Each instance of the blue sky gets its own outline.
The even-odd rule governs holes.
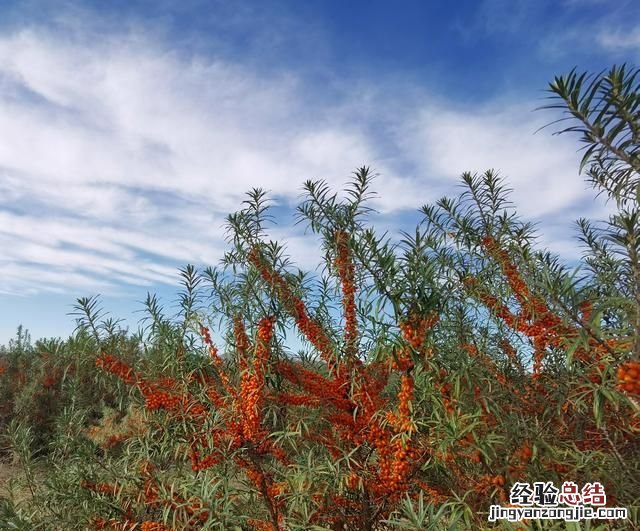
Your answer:
[[[571,235],[576,217],[603,218],[608,210],[577,174],[577,139],[534,132],[554,116],[532,110],[542,104],[547,82],[574,67],[595,72],[621,62],[637,64],[640,53],[640,4],[632,1],[570,0],[401,1],[144,1],[126,0],[105,2],[5,0],[0,8],[0,344],[8,342],[21,322],[35,337],[68,335],[75,324],[67,314],[77,297],[102,293],[105,308],[135,324],[137,310],[148,291],[157,293],[170,305],[180,265],[215,265],[226,247],[222,230],[225,216],[240,207],[244,192],[255,186],[269,189],[280,214],[272,235],[288,243],[289,252],[302,268],[315,266],[318,245],[293,225],[290,209],[296,204],[304,179],[323,178],[339,189],[356,167],[366,164],[379,171],[376,226],[393,231],[412,228],[419,206],[456,192],[460,172],[499,169],[514,189],[513,199],[522,216],[540,224],[541,242],[572,261],[580,252]]]

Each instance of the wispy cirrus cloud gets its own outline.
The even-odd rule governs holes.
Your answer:
[[[586,201],[585,185],[577,175],[573,143],[568,139],[556,140],[545,134],[532,135],[543,119],[529,111],[537,102],[515,106],[500,99],[467,109],[423,89],[395,87],[383,79],[368,88],[336,84],[337,99],[329,101],[297,71],[263,72],[222,55],[180,54],[155,36],[113,30],[94,40],[69,39],[63,33],[34,26],[0,34],[0,130],[6,131],[0,150],[0,291],[7,293],[63,292],[73,294],[95,290],[117,293],[124,285],[153,286],[176,283],[176,265],[216,263],[225,247],[222,231],[225,215],[239,208],[247,190],[257,186],[269,190],[277,203],[286,206],[298,200],[303,179],[323,177],[334,187],[342,186],[352,169],[369,163],[381,174],[375,185],[380,194],[373,204],[385,215],[396,215],[454,191],[461,172],[498,167],[515,189],[514,200],[524,215],[565,224],[566,216]],[[314,265],[318,245],[297,231],[281,228],[273,233],[288,240],[292,256],[302,266]]]
[[[293,76],[259,77],[240,66],[219,60],[181,59],[155,44],[134,39],[79,48],[65,41],[63,37],[36,30],[27,30],[0,37],[0,100],[0,128],[8,132],[0,149],[0,180],[4,245],[2,288],[23,290],[51,284],[26,267],[22,279],[19,274],[22,264],[37,263],[61,269],[58,275],[67,289],[86,286],[85,277],[72,276],[74,272],[86,270],[88,275],[112,272],[111,281],[169,282],[173,277],[166,270],[147,264],[151,257],[177,261],[213,261],[221,255],[223,215],[238,208],[246,191],[257,185],[286,200],[298,195],[301,177],[316,175],[338,176],[365,160],[374,158],[363,133],[343,124],[319,123],[304,117],[303,99]],[[73,253],[63,248],[70,244],[77,248]]]
[[[522,215],[526,217],[541,217],[558,215],[577,202],[585,201],[593,196],[577,171],[574,139],[567,137],[554,138],[546,131],[533,134],[551,120],[549,115],[533,112],[535,101],[526,105],[518,104],[488,105],[480,111],[475,111],[434,108],[426,108],[414,118],[406,148],[416,159],[422,161],[422,172],[438,175],[454,181],[465,171],[483,171],[490,168],[498,170],[513,189],[513,199]]]
[[[616,51],[640,51],[640,28],[633,26],[633,27],[622,29],[615,27],[604,28],[599,31],[597,35],[597,42],[605,49]]]
[[[636,53],[640,48],[640,33],[634,21],[640,17],[640,4],[627,0],[613,4],[604,0],[567,0],[563,3],[565,8],[562,26],[538,39],[540,53],[547,57],[557,59],[571,59],[574,67],[578,61],[583,62],[596,56],[600,62],[610,63],[618,61],[630,62],[637,61],[638,57]]]

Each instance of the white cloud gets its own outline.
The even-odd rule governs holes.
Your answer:
[[[640,51],[640,28],[635,27],[627,30],[615,29],[611,28],[603,29],[597,34],[597,41],[604,48],[615,51],[624,51],[631,50]]]
[[[576,202],[591,197],[583,178],[578,175],[575,140],[568,137],[552,137],[549,130],[534,134],[536,130],[551,119],[549,115],[531,113],[534,104],[516,105],[492,106],[478,111],[452,110],[437,108],[426,109],[416,116],[411,128],[410,141],[406,146],[416,159],[422,161],[421,173],[457,180],[463,171],[481,172],[492,167],[500,172],[514,191],[512,196],[518,210],[524,217],[541,217],[559,213]]]
[[[416,115],[410,126],[404,148],[409,155],[419,162],[418,173],[430,176],[435,189],[431,193],[450,194],[451,189],[446,183],[457,183],[462,172],[468,171],[481,173],[488,169],[497,170],[512,191],[510,197],[521,220],[535,222],[539,237],[538,243],[568,260],[576,260],[581,254],[579,244],[575,238],[575,220],[579,217],[599,219],[606,217],[612,208],[602,197],[596,198],[596,193],[577,171],[579,155],[575,139],[567,135],[551,136],[552,127],[535,133],[540,127],[550,122],[553,117],[541,111],[535,113],[531,112],[538,104],[531,102],[527,104],[492,104],[478,110],[470,110],[435,107],[428,107]]]
[[[221,229],[225,214],[239,208],[247,190],[261,186],[285,202],[297,200],[305,178],[325,178],[333,187],[341,187],[354,168],[370,163],[381,175],[374,185],[379,195],[373,204],[385,214],[419,206],[455,189],[461,171],[499,167],[516,190],[515,198],[523,214],[535,217],[556,214],[586,197],[583,183],[576,173],[575,145],[567,139],[551,139],[548,134],[531,135],[542,119],[528,112],[529,107],[490,105],[478,111],[460,111],[447,104],[435,106],[427,93],[417,98],[413,87],[408,101],[384,88],[343,92],[342,101],[327,103],[293,74],[264,74],[221,58],[183,57],[154,40],[117,34],[80,46],[59,35],[33,29],[0,36],[0,129],[6,133],[0,146],[0,242],[4,251],[0,263],[0,291],[30,293],[46,290],[116,290],[119,284],[175,283],[175,266],[188,262],[214,265],[225,247]],[[315,241],[281,228],[277,235],[290,238],[290,250],[301,266],[311,265],[318,252]],[[368,124],[383,115],[387,130],[374,132]]]
[[[600,56],[601,59],[612,64],[620,59],[628,62],[633,59],[628,56],[629,52],[640,52],[640,30],[631,21],[640,15],[637,4],[630,2],[620,3],[613,8],[607,0],[565,0],[565,4],[571,9],[577,10],[587,7],[602,9],[599,15],[577,26],[569,24],[560,31],[552,32],[539,39],[539,50],[545,60],[564,63],[568,61],[575,64],[577,58],[588,63],[592,61],[594,55]]]
[[[262,78],[238,66],[220,61],[182,60],[159,47],[136,40],[80,48],[38,31],[24,31],[0,38],[0,77],[5,80],[0,89],[0,127],[9,133],[0,147],[0,186],[4,209],[22,205],[26,211],[19,217],[4,213],[4,240],[11,252],[3,259],[4,283],[15,284],[21,263],[36,261],[65,267],[70,275],[85,268],[96,274],[112,272],[114,280],[168,282],[166,271],[160,275],[139,263],[143,252],[178,261],[214,262],[221,256],[223,215],[240,207],[245,191],[259,185],[280,196],[296,198],[302,179],[311,176],[338,178],[362,160],[373,158],[366,139],[355,128],[320,126],[295,118],[302,110],[302,98],[293,77]],[[24,286],[40,284],[32,275],[33,270],[25,267]],[[79,245],[83,249],[72,253],[59,247],[60,243]],[[95,252],[109,255],[114,261],[106,261]]]

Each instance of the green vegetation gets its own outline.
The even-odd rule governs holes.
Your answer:
[[[563,110],[570,125],[557,133],[577,132],[586,146],[581,165],[596,190],[615,202],[618,211],[604,224],[578,220],[584,256],[577,268],[568,268],[559,258],[536,246],[534,229],[512,209],[504,182],[492,172],[463,175],[464,193],[423,207],[421,224],[397,242],[377,234],[367,225],[372,179],[368,167],[356,170],[343,200],[321,182],[307,182],[298,214],[322,244],[325,267],[315,276],[294,269],[281,245],[265,240],[269,216],[267,198],[260,189],[249,193],[243,209],[228,218],[230,249],[217,269],[183,268],[179,317],[169,318],[155,296],[148,296],[143,331],[133,336],[104,315],[97,297],[77,300],[78,330],[67,340],[32,341],[24,330],[0,354],[0,457],[20,471],[20,479],[0,499],[0,528],[22,530],[139,529],[297,530],[478,529],[570,529],[564,522],[488,523],[489,505],[509,503],[509,488],[516,482],[603,483],[608,505],[629,508],[629,520],[575,524],[574,529],[631,529],[637,526],[640,497],[640,101],[639,71],[617,67],[597,76],[570,74],[550,84],[551,108]],[[286,344],[295,329],[306,348],[294,353]],[[211,340],[210,329],[224,337],[220,345]]]

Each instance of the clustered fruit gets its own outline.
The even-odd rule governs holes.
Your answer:
[[[631,395],[640,395],[640,362],[636,361],[628,361],[618,367],[617,374],[618,388]]]
[[[343,296],[342,300],[345,318],[344,337],[347,359],[351,362],[357,360],[357,320],[355,296],[356,292],[355,281],[355,268],[350,255],[350,248],[348,244],[348,234],[343,231],[337,231],[336,235],[337,255],[335,263],[341,283]]]

